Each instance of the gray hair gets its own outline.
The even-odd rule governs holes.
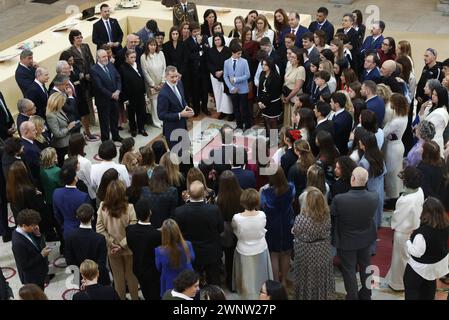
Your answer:
[[[418,126],[418,131],[420,138],[426,141],[431,141],[434,137],[436,133],[435,127],[433,123],[429,121],[425,120],[424,120],[420,122]]]
[[[30,121],[24,121],[20,126],[20,132],[23,137],[30,129],[30,128],[34,126],[34,123]]]
[[[20,114],[21,113],[25,113],[27,111],[27,107],[34,102],[31,101],[31,100],[24,98],[20,99],[19,99],[17,103],[17,108]]]
[[[61,60],[57,62],[56,67],[56,72],[57,74],[61,73],[66,65],[68,65],[68,62],[64,60]]]
[[[437,79],[431,79],[427,80],[426,84],[429,88],[431,93],[438,87],[440,87],[442,86],[439,80]]]
[[[168,66],[167,66],[165,70],[165,76],[168,76],[170,72],[177,72],[177,68],[174,66],[170,66],[172,65]]]
[[[367,170],[362,167],[357,167],[353,170],[352,175],[355,180],[352,186],[365,186],[369,178],[369,174]]]
[[[47,72],[49,71],[46,68],[40,67],[36,69],[35,73],[35,77],[37,78]]]
[[[65,75],[59,74],[57,74],[54,79],[53,82],[55,86],[57,85],[61,85],[69,81],[69,77]]]
[[[354,22],[355,21],[354,17],[352,13],[347,13],[343,15],[343,19],[345,17],[349,17],[351,22]]]
[[[33,52],[32,51],[28,49],[25,49],[21,52],[20,57],[21,60],[26,58],[30,56],[33,56]]]
[[[106,50],[102,49],[99,49],[96,54],[97,61],[98,59],[100,54],[105,53],[107,54]]]

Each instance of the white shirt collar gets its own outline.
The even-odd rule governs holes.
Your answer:
[[[317,123],[317,126],[322,123],[328,120],[325,118],[321,120],[320,119]]]
[[[22,136],[23,139],[31,143],[32,144],[33,144],[35,143],[31,140]]]
[[[342,109],[339,110],[334,112],[334,117],[343,112],[344,111],[346,110],[342,108]]]
[[[318,23],[318,25],[323,26],[327,21],[327,19],[325,19],[322,23]]]
[[[198,200],[189,199],[191,200],[188,200],[192,203],[199,203],[204,202],[204,199]]]
[[[309,55],[311,52],[315,47],[314,43],[311,48],[307,49]]]
[[[374,41],[378,39],[382,34],[381,35],[375,36],[373,36],[373,39]]]
[[[110,20],[108,19],[106,20],[102,18],[103,23],[110,22]]]
[[[64,187],[67,188],[76,189],[77,188],[75,184],[75,186],[67,185]]]
[[[139,220],[138,223],[140,225],[145,225],[143,226],[151,225],[151,222],[143,222]]]
[[[22,63],[19,63],[20,65],[30,70],[31,70],[31,69]]]
[[[79,228],[84,229],[92,229],[92,225],[90,224],[80,224]]]
[[[365,102],[366,102],[378,96],[376,95],[372,96],[371,98],[367,98]]]
[[[185,300],[193,300],[193,299],[185,295],[174,290],[172,290],[171,293],[173,297],[176,297],[181,298]]]

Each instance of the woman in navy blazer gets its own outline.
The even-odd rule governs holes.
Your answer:
[[[155,249],[155,260],[157,268],[161,274],[160,283],[161,288],[160,292],[161,298],[166,291],[173,288],[173,281],[183,270],[193,270],[192,263],[195,257],[191,242],[184,240],[178,225],[173,219],[168,219],[164,221],[161,229],[162,235],[162,245]]]

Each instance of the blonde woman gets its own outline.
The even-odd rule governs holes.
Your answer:
[[[30,117],[29,121],[30,121],[35,125],[36,131],[36,137],[34,141],[41,151],[50,146],[50,139],[48,135],[47,129],[45,124],[45,120],[41,117],[37,115],[34,115]]]
[[[57,165],[57,154],[55,149],[51,147],[48,147],[41,152],[41,160],[40,177],[46,202],[50,207],[53,202],[53,193],[55,189],[61,187],[59,178],[61,169]]]
[[[391,121],[393,117],[393,111],[390,104],[390,99],[393,93],[390,88],[390,87],[384,84],[378,84],[377,87],[377,95],[384,101],[385,107],[385,114],[382,126],[384,128],[385,124]]]
[[[138,282],[133,272],[133,258],[131,250],[128,248],[125,229],[128,225],[137,223],[136,214],[134,210],[134,206],[127,201],[125,184],[119,180],[114,180],[108,185],[104,201],[101,202],[98,211],[98,219],[96,227],[96,231],[105,236],[106,241],[108,248],[108,258],[114,280],[114,287],[121,299],[125,300],[127,286],[132,300],[138,300]]]
[[[242,33],[243,29],[245,26],[245,22],[243,17],[242,16],[238,16],[234,18],[234,27],[230,32],[228,36],[230,38],[241,38]]]
[[[155,249],[155,260],[157,268],[161,274],[160,281],[160,296],[162,297],[167,290],[173,289],[173,281],[183,270],[193,270],[192,263],[195,258],[195,254],[191,242],[184,239],[177,223],[172,219],[168,219],[163,222],[161,229],[162,236],[161,245]]]
[[[269,38],[271,43],[273,44],[274,38],[274,31],[270,29],[269,30],[269,25],[267,20],[265,16],[263,15],[259,15],[256,19],[255,27],[253,31],[252,32],[252,40],[259,42],[262,38],[267,37]]]
[[[165,82],[165,75],[166,63],[164,55],[159,49],[156,41],[154,38],[149,40],[146,45],[145,52],[141,57],[141,65],[144,76],[147,89],[147,95],[150,101],[150,108],[147,107],[147,113],[151,113],[153,125],[158,128],[162,128],[162,123],[157,114],[157,98],[159,93]]]
[[[64,162],[64,158],[68,151],[69,142],[71,130],[77,125],[77,122],[73,121],[71,123],[66,113],[62,109],[66,102],[66,97],[63,93],[57,92],[49,97],[47,105],[47,112],[46,117],[49,128],[53,135],[51,146],[55,148],[57,153],[58,163],[61,168]]]
[[[175,187],[178,192],[178,203],[181,204],[182,196],[182,191],[186,189],[186,179],[180,171],[179,166],[180,160],[177,155],[173,153],[167,152],[161,158],[159,164],[167,170],[168,179],[169,181],[169,185]]]
[[[132,176],[136,168],[139,167],[139,156],[134,152],[127,152],[123,157],[122,162],[121,164],[125,165],[129,174],[130,179],[132,182]]]
[[[290,53],[288,60],[285,74],[284,78],[283,93],[282,99],[284,104],[284,125],[291,125],[290,121],[292,112],[297,95],[301,94],[303,90],[302,89],[306,79],[306,71],[304,67],[304,58],[302,53],[299,49],[296,48],[292,49],[287,49],[287,53]]]
[[[306,191],[307,195],[305,199],[306,204],[302,209],[300,213],[295,219],[295,223],[292,229],[294,236],[294,272],[295,298],[299,300],[333,300],[335,293],[335,284],[331,248],[331,225],[330,212],[326,199],[323,195],[322,191],[314,187],[308,187]]]
[[[414,62],[412,57],[412,53],[411,46],[410,42],[406,40],[403,40],[399,41],[396,47],[396,56],[399,57],[404,56],[408,58],[412,66],[412,71],[414,74]]]

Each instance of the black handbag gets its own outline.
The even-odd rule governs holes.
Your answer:
[[[284,97],[285,97],[289,96],[292,90],[288,88],[288,87],[284,85],[282,88],[282,93]]]

